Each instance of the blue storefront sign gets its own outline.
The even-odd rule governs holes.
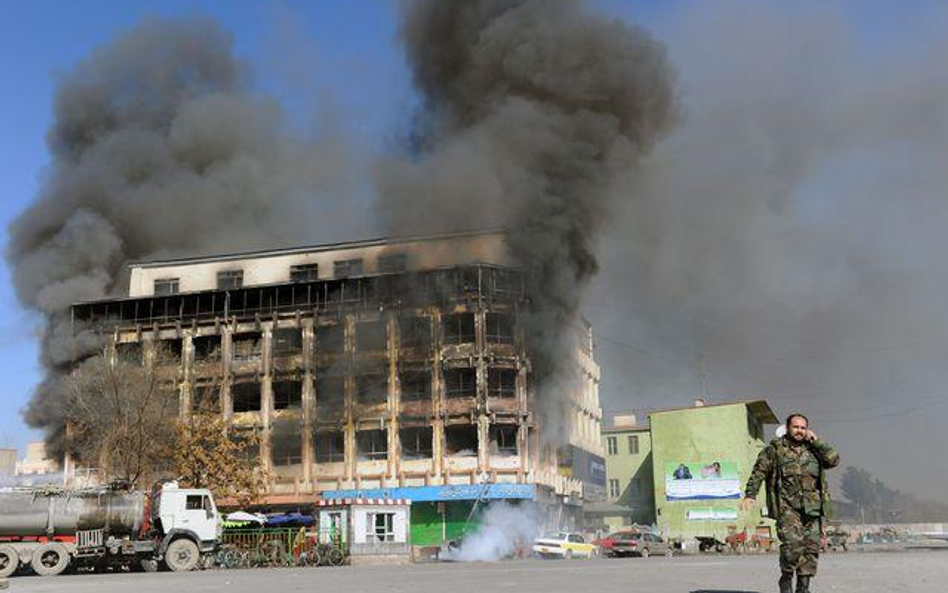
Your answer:
[[[321,492],[322,499],[335,500],[349,498],[377,498],[406,499],[416,502],[434,502],[458,500],[535,500],[537,491],[535,484],[486,484],[482,485],[458,485],[357,489],[335,490]]]

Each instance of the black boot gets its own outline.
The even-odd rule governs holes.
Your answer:
[[[778,581],[780,593],[793,593],[792,584],[793,576],[793,572],[782,572],[779,581]]]
[[[810,577],[811,576],[797,575],[797,580],[796,593],[810,593],[809,589]]]

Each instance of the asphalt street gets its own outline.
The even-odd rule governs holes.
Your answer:
[[[10,592],[100,593],[271,592],[288,593],[298,591],[334,593],[384,592],[389,593],[500,593],[567,592],[590,593],[636,592],[675,593],[762,593],[776,590],[776,555],[712,556],[641,559],[637,558],[558,561],[525,560],[492,563],[323,568],[231,570],[214,570],[190,573],[82,574],[43,578],[28,576],[10,578]],[[812,590],[819,593],[884,592],[942,593],[948,589],[948,548],[886,553],[844,553],[825,555],[821,560],[821,573]]]

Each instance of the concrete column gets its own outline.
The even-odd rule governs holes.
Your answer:
[[[261,364],[263,372],[260,383],[261,409],[261,420],[263,435],[261,446],[261,460],[265,468],[272,468],[272,424],[273,404],[272,377],[268,370],[272,367],[269,361],[269,356],[271,349],[272,331],[270,327],[264,327],[261,333]]]
[[[478,453],[478,473],[486,473],[489,468],[489,431],[490,421],[487,415],[487,401],[488,367],[486,357],[486,311],[479,307],[475,312],[475,351],[476,395],[475,404],[477,412]]]
[[[351,313],[345,315],[341,321],[344,325],[344,363],[347,368],[344,382],[345,390],[345,409],[344,416],[346,439],[345,443],[346,477],[350,481],[355,479],[358,459],[355,436],[355,419],[353,415],[353,410],[355,395],[355,378],[352,372],[352,367],[351,363],[355,349],[355,316]]]
[[[315,453],[313,445],[313,427],[315,416],[315,401],[314,378],[311,366],[308,361],[312,358],[314,337],[313,330],[313,320],[305,320],[301,329],[302,333],[302,358],[304,362],[304,371],[302,381],[302,414],[303,420],[301,432],[302,446],[303,481],[311,485],[314,479],[313,472],[313,465],[315,461]]]
[[[392,480],[396,479],[400,471],[400,446],[398,438],[398,433],[400,426],[398,421],[399,399],[398,385],[397,334],[395,317],[391,314],[386,321],[388,369],[388,387],[387,394],[389,418],[388,427],[388,475]]]
[[[221,389],[221,405],[223,412],[225,418],[229,420],[232,416],[232,408],[231,385],[232,381],[231,368],[232,338],[233,332],[230,326],[225,325],[221,327],[221,359],[220,364],[222,368]]]
[[[431,381],[432,413],[435,419],[433,423],[433,468],[435,476],[442,478],[445,466],[444,454],[445,449],[443,413],[444,409],[442,374],[443,355],[441,340],[441,311],[433,307],[430,311],[431,317],[431,322],[436,329],[432,337],[432,358]]]

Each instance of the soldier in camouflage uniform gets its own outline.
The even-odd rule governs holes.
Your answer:
[[[792,414],[786,421],[786,435],[771,441],[760,453],[746,485],[742,509],[747,510],[753,506],[762,485],[766,485],[768,514],[776,520],[778,538],[781,542],[779,555],[781,572],[779,583],[781,593],[791,593],[793,574],[797,574],[796,593],[809,593],[809,581],[816,573],[822,530],[822,520],[828,513],[829,494],[824,470],[838,466],[839,458],[837,452],[808,429],[808,419],[801,414]]]

